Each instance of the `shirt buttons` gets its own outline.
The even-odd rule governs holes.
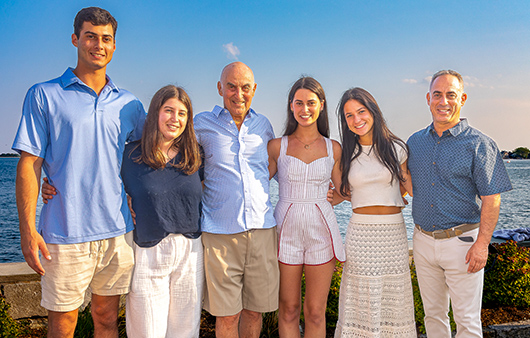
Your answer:
[[[432,209],[433,205],[433,204],[431,204],[430,206]]]
[[[435,163],[437,162],[433,162],[433,165],[437,164]]]
[[[432,186],[436,185],[434,184],[436,183],[432,183]]]

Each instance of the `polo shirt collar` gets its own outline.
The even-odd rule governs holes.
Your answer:
[[[61,83],[63,87],[64,88],[65,88],[76,83],[86,87],[88,86],[80,80],[73,72],[73,69],[69,67],[63,74],[60,78]],[[108,75],[106,75],[107,83],[105,86],[107,86],[113,91],[119,92],[119,88],[115,85]]]
[[[451,128],[446,131],[444,131],[444,135],[446,133],[455,136],[459,135],[463,131],[468,128],[469,124],[468,123],[467,118],[460,118],[460,122],[455,126]],[[428,126],[428,131],[431,133],[436,133],[433,122]]]

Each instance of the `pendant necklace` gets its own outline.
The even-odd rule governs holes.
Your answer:
[[[307,144],[300,140],[297,136],[293,134],[293,135],[299,142],[303,144],[305,149],[308,150],[310,149],[310,146],[318,140],[320,139],[320,136],[319,136],[314,140],[311,142]]]

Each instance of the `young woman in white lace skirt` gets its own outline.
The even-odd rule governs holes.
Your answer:
[[[406,144],[389,130],[374,98],[365,89],[353,88],[343,94],[338,110],[342,140],[342,156],[341,160],[342,180],[340,191],[342,195],[351,197],[353,213],[348,226],[345,243],[346,259],[342,277],[339,300],[339,317],[334,337],[416,337],[413,296],[408,261],[408,246],[406,230],[401,210],[405,205],[402,198],[402,191],[413,192],[406,163],[408,152]],[[335,193],[337,202],[340,197]]]

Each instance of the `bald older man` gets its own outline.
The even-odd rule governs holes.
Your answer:
[[[204,181],[202,225],[207,289],[205,295],[204,308],[216,317],[216,337],[259,337],[261,329],[261,313],[275,311],[278,307],[279,275],[277,257],[277,237],[272,207],[269,197],[269,180],[267,146],[268,141],[274,137],[272,126],[266,117],[257,113],[250,107],[257,87],[252,70],[242,62],[234,62],[224,68],[217,86],[219,95],[223,97],[223,107],[215,106],[212,111],[202,112],[195,117],[194,121],[197,138],[204,151]]]

